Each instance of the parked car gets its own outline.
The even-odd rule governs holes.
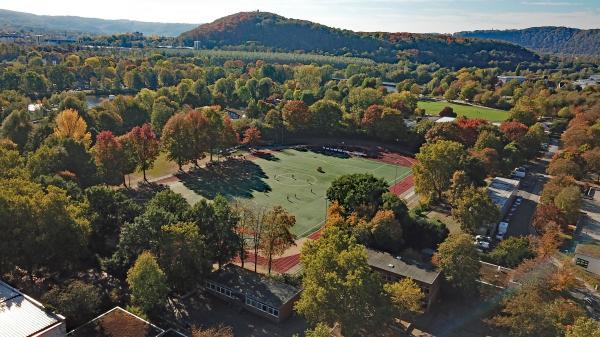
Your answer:
[[[503,240],[507,232],[509,224],[508,222],[500,222],[498,225],[496,239],[501,240]]]
[[[476,241],[481,242],[479,241],[491,242],[492,240],[492,238],[488,236],[481,235],[477,235],[475,238]]]
[[[474,243],[475,246],[481,250],[488,250],[490,247],[490,243],[485,241],[477,241],[477,239]]]

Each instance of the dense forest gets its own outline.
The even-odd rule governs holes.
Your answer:
[[[212,49],[233,46],[251,50],[263,48],[279,51],[301,51],[370,58],[380,62],[395,62],[402,59],[423,63],[437,63],[443,66],[460,67],[472,66],[485,67],[499,67],[505,69],[513,68],[521,62],[534,62],[539,59],[537,55],[521,47],[512,44],[486,41],[476,39],[454,38],[449,36],[429,34],[356,33],[351,31],[336,29],[311,22],[285,18],[276,14],[259,12],[244,12],[225,17],[208,24],[204,24],[179,36],[186,45],[192,46],[194,41],[200,41],[202,48]]]
[[[454,35],[470,38],[475,38],[499,40],[514,43],[527,48],[546,53],[593,55],[600,55],[600,29],[581,30],[581,29],[562,27],[534,27],[520,30],[479,30],[467,32],[459,32]]]
[[[94,34],[112,34],[138,32],[148,35],[171,36],[175,36],[186,30],[193,28],[195,24],[163,23],[134,21],[130,20],[108,20],[93,18],[89,18],[70,16],[57,16],[37,15],[33,14],[0,9],[0,30],[9,31],[29,31],[39,33],[48,33],[48,31],[67,32],[82,32]]]

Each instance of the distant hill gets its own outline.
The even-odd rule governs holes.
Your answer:
[[[211,49],[224,47],[251,50],[299,51],[362,57],[366,57],[382,62],[396,62],[400,59],[408,59],[425,63],[436,62],[443,66],[463,67],[468,66],[497,66],[503,68],[512,68],[521,62],[535,62],[539,60],[538,55],[524,48],[510,43],[466,38],[456,38],[448,35],[397,33],[359,33],[347,30],[336,29],[308,21],[289,19],[275,14],[263,12],[243,12],[221,18],[211,23],[201,25],[194,29],[180,35],[180,39],[189,47],[198,40],[202,48]]]
[[[600,29],[581,30],[581,29],[562,27],[536,27],[518,30],[481,30],[455,33],[455,36],[500,40],[509,42],[544,53],[572,54],[587,55],[600,55]]]
[[[171,36],[177,36],[183,32],[198,26],[194,24],[164,23],[145,22],[126,20],[109,20],[71,16],[54,16],[38,15],[0,9],[0,30],[7,31],[24,31],[41,32],[45,31],[80,32],[103,35],[125,33],[140,32],[146,35]]]

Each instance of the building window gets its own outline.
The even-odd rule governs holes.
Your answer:
[[[213,291],[221,294],[233,299],[236,299],[233,295],[231,290],[217,285],[210,282],[207,282],[208,288]]]
[[[279,316],[279,310],[275,308],[255,300],[247,296],[245,302],[247,305],[259,310],[272,316],[277,317]]]
[[[589,264],[589,261],[580,258],[576,258],[576,265],[578,265],[582,267],[587,269]]]

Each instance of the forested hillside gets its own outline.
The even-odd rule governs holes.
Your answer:
[[[600,55],[600,29],[583,30],[579,29],[563,27],[536,27],[520,30],[481,30],[466,32],[459,32],[454,35],[471,38],[491,39],[511,42],[540,52],[566,54]]]
[[[70,16],[58,16],[36,15],[28,13],[19,12],[0,9],[0,30],[11,31],[18,31],[20,30],[38,32],[54,31],[75,32],[82,32],[96,34],[114,34],[123,33],[140,32],[146,35],[173,36],[177,36],[182,32],[194,28],[194,24],[165,23],[145,22],[126,20],[108,20],[93,18],[89,18]]]
[[[366,57],[382,62],[393,62],[404,59],[425,63],[435,62],[443,66],[457,67],[472,66],[488,66],[510,68],[521,62],[536,62],[539,56],[523,48],[512,44],[487,41],[477,39],[455,38],[450,36],[429,34],[358,33],[351,31],[332,28],[308,21],[289,19],[272,13],[252,12],[244,12],[228,16],[198,27],[181,35],[181,39],[187,46],[192,46],[194,41],[200,41],[201,47],[209,49],[216,48],[237,47],[235,49],[316,52],[337,55]]]

